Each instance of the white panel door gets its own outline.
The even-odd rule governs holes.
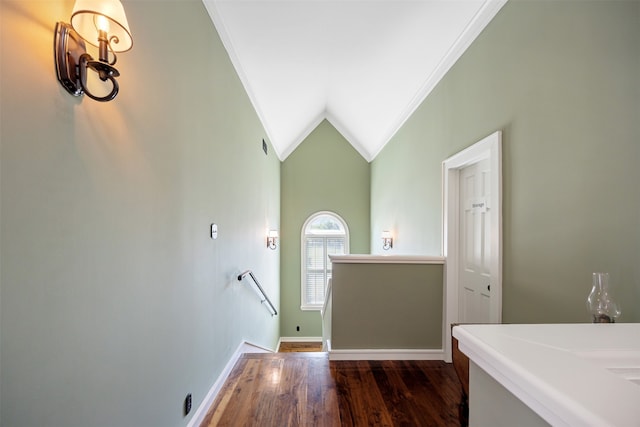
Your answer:
[[[490,267],[491,255],[491,224],[488,213],[491,208],[490,203],[490,163],[488,159],[484,159],[461,170],[459,183],[460,205],[460,236],[459,248],[460,252],[458,297],[459,301],[459,318],[462,323],[489,323],[491,319],[490,313],[491,307],[491,271]]]
[[[443,254],[446,258],[445,269],[445,298],[443,333],[443,347],[446,361],[451,361],[451,325],[464,322],[473,323],[501,323],[502,319],[502,163],[501,155],[502,133],[497,131],[443,161]]]

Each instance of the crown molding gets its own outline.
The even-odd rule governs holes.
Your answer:
[[[417,93],[394,122],[397,125],[392,128],[389,133],[383,140],[384,141],[372,155],[371,160],[375,159],[406,122],[423,102],[442,79],[507,2],[509,0],[486,0],[482,7],[477,12],[432,73],[426,79]]]

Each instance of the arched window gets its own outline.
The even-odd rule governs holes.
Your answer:
[[[349,234],[346,222],[335,213],[323,211],[311,215],[304,224],[302,230],[302,251],[301,310],[320,310],[324,302],[327,282],[331,277],[332,265],[328,255],[349,254]]]

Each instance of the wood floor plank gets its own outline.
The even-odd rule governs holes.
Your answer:
[[[343,426],[362,426],[366,425],[387,426],[393,426],[392,418],[386,409],[383,397],[371,372],[370,367],[367,361],[355,361],[351,362],[331,362],[332,375],[335,381],[338,394],[341,421]]]
[[[211,408],[201,427],[225,426],[318,426],[322,427],[379,426],[458,426],[457,407],[459,400],[459,384],[452,365],[436,361],[329,361],[327,353],[276,353],[272,354],[245,354],[240,358]]]
[[[247,385],[252,383],[257,367],[258,362],[240,358],[236,364],[230,375],[230,380],[227,380],[221,391],[218,395],[215,405],[218,409],[215,411],[210,411],[208,415],[201,426],[222,426],[229,425],[229,419],[232,418],[241,406],[243,400],[247,400],[252,395],[247,390]]]
[[[241,377],[242,369],[242,364],[247,361],[239,360],[222,387],[219,392],[216,400],[217,404],[215,403],[216,411],[209,410],[201,425],[202,427],[207,426],[217,426],[220,422],[220,418],[224,413],[228,404],[229,404],[236,389],[236,386]]]
[[[446,364],[440,361],[441,365],[439,369],[435,369],[429,370],[428,375],[432,382],[438,386],[439,393],[445,402],[456,402],[456,405],[460,403],[462,398],[462,385],[454,369],[451,369],[452,364]],[[457,421],[457,415],[455,417]]]
[[[394,425],[438,425],[438,417],[434,417],[431,410],[425,407],[425,400],[429,400],[432,398],[423,390],[419,390],[411,389],[403,380],[398,368],[398,363],[394,361],[384,361],[380,363],[380,369],[373,368],[373,373],[380,389],[385,391],[384,399],[386,407],[392,417]]]
[[[322,352],[322,342],[281,342],[277,352]]]
[[[332,427],[339,423],[340,417],[337,394],[335,385],[329,369],[329,363],[328,359],[316,359],[311,361],[307,368],[307,376],[308,380],[307,391],[307,412],[303,420],[310,425],[322,427]]]
[[[273,401],[274,405],[270,409],[272,417],[268,425],[301,425],[304,418],[306,401],[306,384],[308,383],[307,372],[304,368],[305,363],[305,359],[296,358],[289,361],[284,367],[279,377],[273,379],[277,382],[276,395]]]
[[[428,422],[440,426],[454,426],[458,424],[457,415],[457,405],[448,405],[448,401],[442,393],[449,388],[447,384],[439,374],[439,370],[445,366],[443,362],[425,361],[419,362],[414,362],[409,365],[405,362],[399,362],[405,366],[396,368],[397,373],[402,383],[414,392],[413,400],[413,404],[420,408],[418,412],[424,416],[429,416],[430,420],[426,419],[422,421],[426,426]]]

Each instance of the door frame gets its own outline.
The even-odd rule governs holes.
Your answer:
[[[451,362],[451,324],[459,322],[459,308],[458,293],[459,279],[458,275],[459,261],[460,203],[459,178],[461,170],[484,159],[489,159],[491,171],[490,176],[489,219],[491,223],[491,252],[492,256],[490,261],[491,285],[491,292],[490,315],[491,323],[501,323],[502,319],[502,163],[501,154],[502,132],[497,131],[442,162],[443,186],[443,224],[442,253],[445,258],[444,286],[443,325],[443,345],[445,361]]]

